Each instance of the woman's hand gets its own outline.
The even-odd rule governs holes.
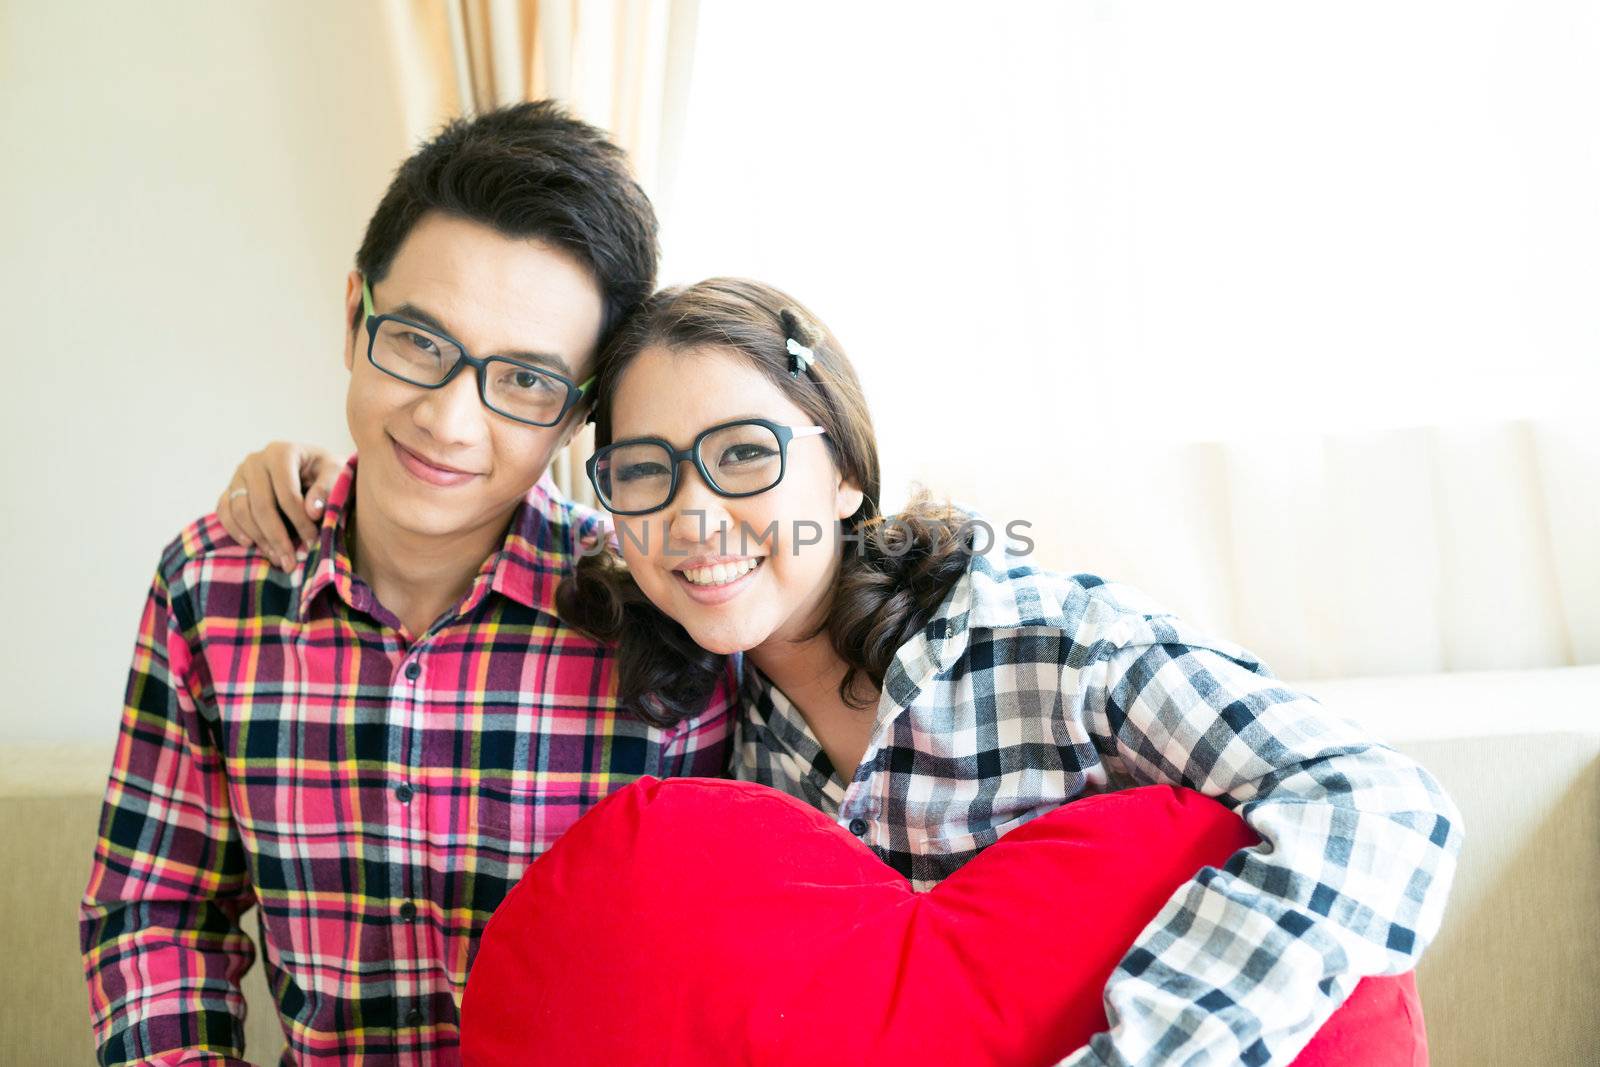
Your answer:
[[[274,442],[244,458],[217,503],[216,514],[227,532],[239,545],[258,547],[279,569],[292,570],[295,564],[295,543],[308,544],[315,539],[329,493],[344,463],[334,454],[314,446],[285,442]]]

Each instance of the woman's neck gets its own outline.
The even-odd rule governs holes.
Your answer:
[[[802,707],[801,695],[818,690],[835,692],[847,669],[847,665],[833,648],[827,634],[823,633],[800,641],[773,640],[749,651],[745,656],[798,707]]]
[[[861,694],[872,698],[865,708],[843,700],[838,689],[850,666],[834,649],[826,633],[796,642],[774,641],[751,650],[746,657],[794,705],[846,784],[853,778],[870,740],[875,721],[876,693]]]

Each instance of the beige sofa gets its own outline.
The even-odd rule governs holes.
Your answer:
[[[1600,1059],[1600,666],[1552,671],[1444,675],[1309,684],[1307,688],[1419,759],[1442,779],[1464,812],[1468,841],[1445,925],[1419,970],[1434,1062],[1439,1067],[1476,1067],[1590,1065]],[[47,1067],[94,1062],[76,939],[75,902],[86,878],[108,748],[0,749],[0,960],[0,1063]],[[273,1064],[283,1042],[257,966],[248,980],[250,1059],[256,1064]]]

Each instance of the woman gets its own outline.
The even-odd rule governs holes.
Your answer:
[[[1424,770],[1275,680],[1243,649],[1204,637],[1131,591],[1090,576],[1052,574],[971,547],[971,515],[922,500],[891,520],[878,513],[879,465],[868,410],[856,377],[836,340],[796,301],[758,282],[718,279],[655,295],[603,356],[595,397],[596,452],[587,466],[601,502],[614,514],[620,553],[590,556],[564,584],[560,604],[569,622],[619,645],[621,698],[649,719],[669,723],[699,705],[726,655],[743,654],[744,706],[732,772],[799,797],[833,817],[921,890],[937,883],[1009,830],[1080,795],[1146,784],[1177,784],[1217,798],[1238,812],[1263,842],[1182,886],[1137,940],[1105,989],[1110,1028],[1070,1062],[1280,1062],[1301,1046],[1364,975],[1408,971],[1438,926],[1461,838],[1456,810]],[[299,504],[294,470],[277,477],[278,500]],[[242,473],[261,483],[269,457],[257,455]]]

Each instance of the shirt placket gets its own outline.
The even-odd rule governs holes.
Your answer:
[[[405,1037],[396,1044],[413,1049],[396,1056],[397,1065],[423,1065],[429,1057],[421,1033],[438,1020],[430,1019],[428,979],[443,963],[430,958],[432,939],[427,936],[427,917],[422,904],[426,896],[425,847],[429,806],[419,794],[424,770],[419,764],[423,743],[427,699],[428,645],[420,641],[409,648],[397,666],[391,682],[390,722],[395,740],[388,797],[390,824],[394,829],[390,869],[395,873],[397,902],[393,919],[392,949],[397,966],[394,971],[397,1025]]]
[[[886,780],[884,772],[877,767],[878,755],[891,732],[894,718],[905,711],[897,707],[887,708],[883,704],[892,702],[886,693],[880,698],[879,721],[870,738],[853,779],[847,783],[836,822],[868,846],[882,843],[880,834],[875,831],[882,809],[882,796]]]

